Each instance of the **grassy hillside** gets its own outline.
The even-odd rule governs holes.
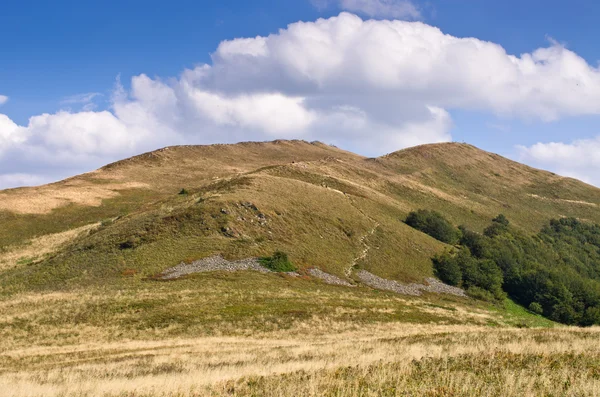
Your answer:
[[[46,186],[0,191],[0,262],[4,271],[0,276],[3,293],[42,289],[47,290],[121,282],[123,271],[134,275],[126,283],[139,282],[183,261],[191,261],[215,254],[232,259],[266,255],[277,249],[286,251],[301,270],[316,267],[340,277],[352,277],[349,266],[366,269],[379,276],[400,281],[421,281],[432,274],[431,257],[445,248],[443,244],[405,225],[402,221],[410,210],[421,208],[439,210],[455,224],[464,224],[473,230],[481,230],[500,212],[505,213],[516,227],[528,232],[535,232],[552,217],[571,216],[600,223],[600,190],[578,181],[528,167],[464,144],[436,144],[407,149],[371,160],[324,144],[298,141],[277,141],[231,145],[191,146],[166,148],[111,164],[97,171]],[[45,236],[52,236],[96,223],[102,223],[65,244],[17,258],[15,253]],[[361,256],[365,246],[369,246],[369,255]]]
[[[499,212],[506,215],[517,232],[533,237],[549,219],[567,216],[600,223],[600,190],[581,182],[533,169],[465,144],[424,145],[371,160],[318,142],[279,141],[230,145],[170,147],[114,163],[93,172],[45,186],[0,191],[0,387],[16,396],[43,396],[324,395],[397,395],[404,391],[427,395],[519,395],[592,395],[598,384],[593,363],[598,361],[597,329],[566,329],[510,301],[490,303],[469,298],[428,292],[420,296],[409,296],[366,285],[359,276],[365,270],[389,282],[422,283],[434,274],[431,257],[452,248],[404,223],[408,212],[419,209],[437,210],[457,225],[481,232]],[[167,268],[217,255],[232,260],[266,256],[278,250],[287,252],[298,274],[214,271],[166,281],[159,277]],[[311,272],[314,267],[340,279],[347,285],[329,285]],[[514,328],[555,328],[551,330],[518,330]]]

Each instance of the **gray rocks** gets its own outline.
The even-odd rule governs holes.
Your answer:
[[[386,290],[406,295],[418,296],[422,295],[422,291],[428,292],[449,294],[464,297],[466,297],[465,292],[460,288],[449,286],[434,278],[427,278],[426,281],[428,285],[412,283],[410,284],[403,284],[393,280],[388,280],[377,276],[365,270],[361,270],[356,274],[363,283],[377,289]]]
[[[241,202],[240,205],[245,208],[255,211],[258,211],[258,208],[253,203],[249,202]]]
[[[423,288],[424,291],[436,293],[443,293],[463,297],[467,296],[464,290],[460,288],[448,285],[435,278],[428,278],[425,280],[429,285],[425,287],[427,288]]]
[[[252,270],[264,273],[268,273],[271,271],[260,265],[257,258],[250,258],[231,262],[218,255],[192,262],[191,264],[182,263],[163,272],[162,277],[164,280],[175,279],[187,275],[195,273],[218,271],[225,271],[232,272],[244,270]]]
[[[314,277],[322,280],[328,284],[346,286],[351,287],[355,287],[355,286],[344,280],[328,273],[322,271],[322,270],[315,268],[307,270],[309,274]]]
[[[220,255],[216,255],[195,261],[189,264],[183,263],[169,269],[162,273],[161,278],[165,280],[172,280],[189,274],[218,271],[224,271],[231,272],[248,270],[255,271],[262,273],[273,273],[272,271],[262,266],[259,262],[257,258],[249,258],[236,261],[229,261],[225,259]],[[462,289],[445,284],[438,280],[433,278],[426,278],[427,285],[414,283],[410,284],[403,284],[393,280],[388,280],[377,276],[365,270],[359,270],[357,275],[361,282],[373,288],[390,291],[405,295],[420,296],[423,292],[442,293],[454,295],[462,297],[466,297],[465,293]],[[356,286],[338,277],[325,272],[319,269],[314,268],[308,270],[309,275],[322,280],[328,284],[350,287]],[[283,273],[293,277],[298,277],[299,273],[294,272]]]

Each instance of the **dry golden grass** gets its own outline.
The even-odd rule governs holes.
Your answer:
[[[334,327],[325,333],[312,331],[332,324],[298,324],[297,329],[263,334],[259,337],[205,337],[154,341],[126,340],[110,343],[89,343],[59,347],[39,346],[6,350],[0,357],[0,388],[6,397],[37,396],[188,396],[220,395],[311,396],[329,395],[342,396],[416,395],[443,396],[529,396],[538,395],[595,396],[600,394],[599,345],[600,329],[495,329],[473,326],[448,326],[393,324],[367,325],[351,331]]]
[[[33,262],[41,259],[46,255],[51,253],[58,249],[65,244],[99,226],[100,222],[88,225],[63,232],[45,235],[33,239],[22,245],[14,247],[8,247],[4,252],[0,253],[0,270],[12,268],[19,265]]]
[[[104,199],[115,197],[119,195],[119,190],[124,190],[136,188],[145,188],[149,186],[145,183],[135,182],[131,182],[100,184],[90,184],[78,179],[73,179],[61,183],[53,184],[30,188],[24,188],[8,190],[0,193],[0,211],[7,211],[19,214],[47,214],[57,208],[73,204],[88,206],[100,206]]]

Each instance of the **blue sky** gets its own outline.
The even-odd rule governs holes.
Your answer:
[[[93,169],[110,161],[169,144],[228,142],[282,138],[320,139],[366,155],[377,155],[415,144],[448,140],[465,141],[530,164],[599,184],[600,153],[600,95],[599,50],[594,38],[600,36],[600,4],[592,1],[560,1],[404,0],[176,1],[4,1],[0,15],[0,104],[0,163],[0,188],[46,182]],[[540,47],[551,52],[535,59],[536,71],[515,78],[507,55],[533,54]],[[396,24],[391,34],[386,24],[365,24],[368,19],[421,22],[425,28],[415,29]],[[317,34],[330,48],[318,54],[312,25],[298,25],[299,20],[313,25],[318,18],[328,21]],[[356,29],[349,44],[331,32],[349,28]],[[268,36],[269,55],[248,53]],[[432,55],[411,63],[421,51],[437,54],[441,44],[443,57]],[[410,79],[395,78],[395,74],[415,76],[415,86]],[[335,59],[344,59],[345,65],[332,66]],[[462,75],[463,64],[473,73]],[[348,72],[347,80],[335,76]],[[448,44],[444,34],[456,40]],[[476,38],[475,44],[463,38]],[[412,50],[403,55],[404,46]],[[495,81],[508,72],[509,77]]]

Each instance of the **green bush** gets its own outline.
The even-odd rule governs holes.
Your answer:
[[[489,251],[490,247],[489,240],[486,236],[469,230],[464,226],[460,226],[461,235],[460,244],[467,247],[474,256],[479,258],[483,258],[489,255]]]
[[[443,281],[451,285],[459,286],[466,289],[476,291],[476,296],[483,296],[480,290],[486,291],[485,300],[503,300],[506,296],[502,289],[503,275],[501,270],[494,261],[487,259],[480,259],[473,257],[467,248],[463,247],[454,254],[446,253],[433,258],[434,268],[436,275]]]
[[[182,188],[179,193],[179,195],[188,195],[189,193],[189,191],[184,188]]]
[[[438,212],[426,210],[420,210],[409,213],[404,223],[410,226],[425,233],[438,240],[448,244],[456,244],[460,238],[460,231],[456,228]]]
[[[491,221],[494,223],[499,224],[504,226],[508,226],[510,222],[509,221],[503,214],[500,214]]]
[[[585,312],[581,320],[580,325],[585,326],[591,326],[596,324],[600,324],[600,307],[588,307]]]
[[[479,287],[475,286],[470,286],[466,291],[467,295],[475,299],[490,302],[496,302],[497,298],[491,292]]]
[[[492,224],[484,230],[484,235],[492,238],[502,234],[508,231],[509,221],[502,213],[492,220]]]
[[[261,264],[267,268],[273,271],[278,272],[292,272],[298,270],[289,259],[287,254],[281,251],[277,251],[270,257],[263,257],[259,259]]]
[[[434,270],[437,277],[444,282],[450,285],[454,286],[458,286],[461,284],[463,276],[461,268],[458,258],[446,252],[433,258]]]
[[[539,314],[543,314],[543,307],[537,302],[532,302],[529,306],[529,310],[534,313]]]

